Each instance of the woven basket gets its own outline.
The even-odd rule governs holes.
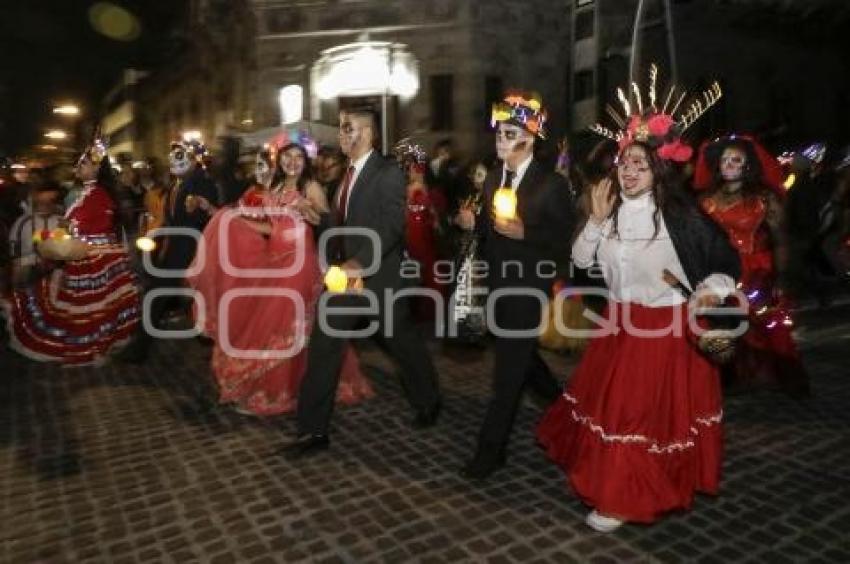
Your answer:
[[[89,247],[87,243],[78,239],[72,238],[52,238],[38,243],[37,248],[38,253],[43,257],[52,260],[68,261],[75,260],[79,260],[86,257],[89,251]]]

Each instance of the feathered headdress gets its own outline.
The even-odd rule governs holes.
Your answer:
[[[658,106],[657,89],[658,68],[652,63],[649,74],[649,89],[647,93],[647,105],[645,106],[639,85],[635,82],[630,85],[634,98],[634,106],[621,87],[616,92],[625,113],[621,114],[610,105],[606,105],[606,111],[619,129],[616,132],[598,123],[589,128],[596,133],[617,142],[622,148],[634,141],[644,142],[655,148],[660,158],[680,162],[689,161],[693,154],[693,148],[682,141],[681,137],[706,111],[717,103],[723,95],[720,84],[716,81],[700,95],[694,97],[681,113],[677,113],[687,97],[687,91],[677,92],[677,85],[671,84],[668,88],[663,104]]]
[[[507,122],[523,128],[542,139],[545,139],[545,125],[548,115],[542,104],[542,99],[539,94],[516,91],[510,91],[501,102],[493,104],[491,115],[491,126],[495,127],[499,122]]]

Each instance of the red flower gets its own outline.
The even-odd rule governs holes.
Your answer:
[[[664,144],[658,150],[659,157],[665,160],[670,160],[681,163],[689,161],[691,159],[693,152],[692,148],[678,140]]]
[[[656,114],[649,118],[647,122],[647,125],[651,135],[659,137],[663,137],[667,135],[670,129],[676,122],[669,116],[665,114]]]
[[[51,238],[51,231],[47,229],[43,229],[41,232],[41,238],[44,242],[45,241]]]

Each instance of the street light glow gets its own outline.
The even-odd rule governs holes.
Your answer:
[[[78,106],[71,104],[67,104],[59,106],[53,108],[53,113],[68,116],[77,116],[80,114],[80,110]]]
[[[47,138],[57,140],[63,140],[67,138],[67,133],[61,130],[51,130],[43,135]]]
[[[197,130],[187,130],[182,133],[182,137],[184,141],[188,142],[193,141],[199,141],[202,139],[202,135],[201,131]]]

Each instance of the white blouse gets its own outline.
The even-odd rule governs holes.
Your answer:
[[[666,268],[687,287],[692,290],[668,233],[663,217],[659,215],[658,233],[653,239],[654,227],[653,215],[657,207],[651,192],[634,199],[624,197],[618,216],[618,234],[613,234],[613,221],[611,217],[599,226],[590,219],[572,246],[572,260],[580,268],[589,268],[596,263],[600,266],[612,300],[619,302],[632,302],[651,307],[664,307],[684,303],[685,299],[680,292],[665,282],[661,276]],[[706,286],[723,298],[736,289],[734,280],[726,274],[714,273],[700,283],[700,287]]]

